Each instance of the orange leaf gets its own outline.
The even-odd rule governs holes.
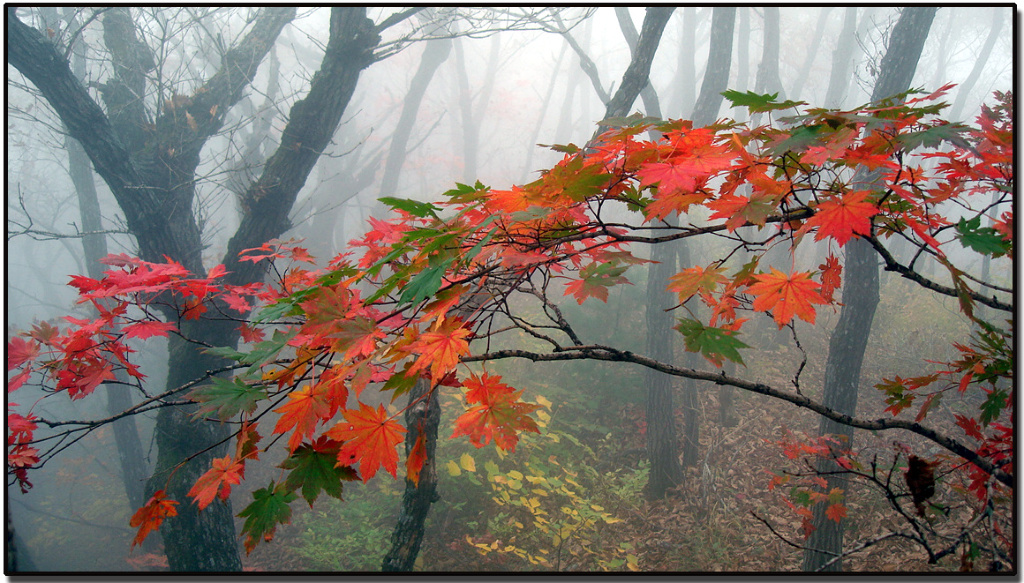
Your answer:
[[[738,228],[749,223],[761,226],[766,225],[766,219],[778,208],[779,200],[775,197],[755,192],[750,197],[733,195],[725,195],[704,205],[716,212],[710,216],[710,220],[721,219],[727,219],[725,224],[730,232],[734,232]]]
[[[231,485],[239,485],[245,471],[242,463],[233,461],[229,455],[224,457],[213,459],[212,468],[202,475],[188,492],[188,496],[194,498],[200,510],[204,509],[218,497],[222,500],[226,500],[230,493]]]
[[[422,333],[410,349],[421,355],[410,369],[411,374],[430,366],[431,378],[440,379],[457,365],[461,356],[469,353],[469,347],[467,339],[473,333],[462,326],[462,321],[456,318],[450,318],[441,324],[435,331]]]
[[[412,450],[408,456],[406,465],[407,473],[407,477],[413,484],[418,486],[420,475],[426,458],[426,454],[424,436],[420,431]]]
[[[829,506],[826,511],[827,518],[836,522],[839,523],[843,517],[847,516],[847,510],[845,506],[838,503],[836,503]]]
[[[724,270],[720,267],[710,267],[706,269],[696,265],[696,267],[686,269],[670,277],[666,290],[679,293],[679,303],[684,303],[691,297],[700,291],[713,292],[717,290],[718,285],[727,281],[725,277],[721,275]]]
[[[795,273],[789,276],[771,267],[771,274],[761,274],[753,276],[759,281],[747,289],[748,293],[757,296],[753,303],[753,309],[759,311],[773,311],[775,321],[780,328],[789,323],[795,315],[810,323],[814,323],[816,314],[812,304],[824,304],[828,303],[817,290],[821,287],[818,283],[811,281],[807,272]]]
[[[496,445],[503,450],[514,452],[518,439],[518,431],[528,431],[539,433],[539,429],[534,420],[527,415],[541,406],[518,401],[523,391],[516,391],[511,387],[500,382],[501,376],[490,376],[485,373],[482,377],[471,376],[464,383],[467,389],[466,398],[468,404],[480,403],[470,408],[456,420],[453,438],[462,435],[468,435],[472,443],[481,448],[493,439]]]
[[[327,388],[324,384],[320,384],[315,387],[306,386],[288,394],[289,401],[276,410],[281,414],[272,432],[273,434],[284,433],[294,428],[295,430],[288,443],[289,451],[294,451],[301,443],[303,438],[312,434],[318,421],[329,417],[331,407],[326,397]]]
[[[827,301],[832,301],[834,291],[840,287],[841,281],[842,265],[840,265],[836,257],[829,255],[825,263],[818,266],[822,270],[821,279],[822,283],[821,294]]]
[[[800,231],[805,232],[814,227],[819,227],[814,240],[820,240],[826,237],[832,237],[842,246],[852,238],[855,233],[861,235],[869,235],[871,228],[871,217],[878,213],[877,207],[872,203],[864,201],[871,193],[867,191],[849,192],[838,200],[833,199],[822,202],[817,206],[815,214],[805,222]]]
[[[178,515],[175,506],[178,502],[167,499],[164,490],[157,490],[142,508],[137,511],[130,520],[130,526],[139,529],[131,544],[132,548],[145,540],[149,533],[157,529],[166,517],[172,517]]]
[[[365,482],[373,477],[381,465],[393,476],[397,477],[398,454],[396,447],[402,440],[406,429],[390,418],[382,405],[376,409],[363,403],[359,403],[361,409],[344,411],[345,422],[339,423],[325,433],[329,438],[345,442],[338,452],[339,465],[350,466],[357,462],[361,462],[360,471]]]

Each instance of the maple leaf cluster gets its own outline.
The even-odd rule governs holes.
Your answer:
[[[369,230],[343,252],[319,269],[310,253],[293,241],[272,241],[241,253],[241,260],[266,265],[276,276],[269,283],[233,287],[222,265],[199,278],[171,260],[158,265],[119,254],[105,260],[112,268],[100,280],[76,276],[71,283],[99,315],[91,320],[69,318],[66,332],[44,323],[8,341],[9,392],[39,374],[42,384],[76,399],[86,395],[121,369],[140,381],[144,376],[131,362],[130,340],[179,333],[181,321],[206,317],[236,318],[245,347],[211,347],[208,351],[233,362],[233,377],[214,377],[188,394],[203,416],[240,420],[234,454],[216,459],[188,494],[201,509],[226,498],[264,446],[257,428],[267,414],[276,419],[270,434],[284,436],[286,478],[257,491],[242,513],[247,551],[290,519],[290,503],[300,495],[311,504],[321,492],[340,498],[343,480],[372,479],[380,469],[397,478],[404,427],[398,420],[404,410],[364,404],[360,394],[372,383],[395,400],[425,378],[434,392],[442,386],[465,387],[466,408],[457,418],[452,436],[513,451],[521,433],[540,431],[531,414],[538,409],[497,375],[479,374],[469,363],[490,357],[471,342],[520,331],[552,347],[552,352],[586,352],[558,307],[557,292],[582,304],[594,297],[606,303],[612,287],[629,284],[629,269],[651,262],[632,253],[636,243],[660,244],[700,236],[722,237],[752,254],[741,266],[727,258],[685,268],[669,278],[668,290],[678,295],[680,307],[695,297],[709,308],[707,320],[679,318],[686,347],[720,368],[727,359],[741,364],[742,330],[751,317],[770,317],[779,328],[815,322],[818,310],[841,302],[843,272],[837,256],[854,239],[863,239],[884,254],[886,238],[901,237],[949,268],[961,306],[968,315],[977,297],[968,278],[946,256],[952,243],[992,256],[1013,255],[1013,211],[1004,212],[992,227],[979,226],[987,207],[971,206],[995,192],[1013,193],[1013,146],[1010,107],[986,109],[976,128],[944,122],[933,103],[943,90],[899,105],[867,106],[849,111],[807,110],[777,126],[752,127],[727,120],[699,129],[684,121],[626,123],[602,133],[589,147],[558,146],[564,157],[531,183],[502,190],[460,183],[437,202],[382,198],[393,210],[391,218],[369,220]],[[26,470],[39,463],[33,415],[8,414],[8,469],[27,488]],[[155,497],[133,519],[141,538],[174,512],[173,501]],[[809,234],[829,249],[819,271],[798,270],[795,252]],[[807,490],[807,505],[828,501],[828,517],[838,522],[846,513],[840,493]],[[418,484],[426,453],[421,435],[406,458],[406,478]],[[514,295],[538,301],[543,325],[513,313]],[[793,260],[789,270],[760,265],[766,251],[776,246],[788,249]],[[1010,395],[994,389],[980,421],[993,421],[1009,404]],[[955,369],[963,384],[977,385],[987,365],[978,361]],[[915,388],[893,380],[890,395],[895,414]],[[954,198],[967,212],[959,224],[948,219],[943,205]],[[993,460],[1004,443],[990,442]],[[642,138],[651,129],[659,131],[659,139]],[[865,172],[878,178],[866,188]],[[966,416],[961,428],[975,431]]]

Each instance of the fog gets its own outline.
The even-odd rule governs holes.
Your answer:
[[[381,196],[434,201],[458,182],[504,189],[534,180],[564,156],[542,145],[588,143],[633,58],[614,7],[553,10],[456,8],[427,9],[386,28],[357,81],[337,128],[296,192],[281,239],[298,238],[324,264],[368,229],[368,217],[385,217]],[[685,505],[644,504],[641,490],[649,464],[643,440],[646,374],[640,366],[584,362],[533,364],[503,361],[490,368],[529,393],[565,403],[555,426],[580,444],[578,464],[637,500],[631,516],[644,524],[674,520],[704,534],[647,543],[644,551],[613,550],[596,534],[557,562],[561,570],[595,570],[587,557],[601,556],[600,569],[639,556],[641,570],[732,571],[750,541],[735,541],[725,532],[761,528],[765,535],[741,571],[799,570],[801,556],[732,506],[749,494],[730,490],[732,456],[754,455],[788,427],[817,428],[817,418],[806,410],[785,419],[769,398],[736,391],[733,412],[719,413],[724,399],[716,389],[673,381],[679,424],[701,419],[699,465],[684,469]],[[7,72],[7,339],[44,322],[66,327],[65,317],[92,318],[89,304],[78,303],[69,278],[98,268],[85,247],[102,239],[109,253],[141,254],[136,219],[126,214],[103,172],[87,172],[97,192],[98,222],[84,217],[80,184],[72,180],[75,141],[45,94],[9,58]],[[113,20],[114,9],[8,8],[66,58],[86,93],[116,125],[136,107],[150,137],[179,96],[201,97],[197,90],[225,66],[226,51],[256,30],[260,8],[128,8],[129,24]],[[309,93],[330,43],[331,9],[301,7],[276,37],[238,101],[209,115],[220,124],[194,153],[194,196],[173,212],[194,220],[201,243],[196,264],[208,269],[221,262],[261,201],[249,190],[283,142],[295,104]],[[6,507],[21,570],[57,572],[167,570],[158,536],[130,551],[132,506],[113,425],[102,425],[38,447],[53,456],[28,474],[33,488],[23,494],[9,473]],[[775,81],[763,59],[768,11],[762,7],[737,7],[727,87],[806,102],[811,107],[852,108],[869,102],[899,10],[875,7],[778,7],[780,40]],[[313,507],[295,501],[292,523],[251,554],[239,553],[244,569],[276,571],[378,570],[398,511],[403,480],[384,484],[346,484],[346,504],[323,494]],[[950,82],[948,120],[972,122],[995,92],[1013,89],[1015,15],[1011,7],[959,6],[938,9],[909,87],[931,92]],[[504,515],[488,515],[483,503],[499,493],[469,482],[465,461],[458,476],[444,467],[470,453],[482,469],[485,452],[442,442],[438,451],[441,485],[417,567],[426,570],[494,570],[531,568],[522,555],[477,552],[496,539],[525,550],[535,536]],[[861,402],[878,398],[871,379],[914,374],[922,359],[956,359],[952,343],[972,329],[953,299],[931,296],[893,273],[881,272],[881,298],[867,350]],[[712,7],[675,8],[655,52],[648,79],[664,119],[691,119],[705,73],[711,39]],[[830,335],[839,318],[839,310],[821,309],[817,324],[780,330],[768,319],[747,332],[744,379],[768,384],[797,376],[807,393],[821,396]],[[564,315],[596,342],[643,354],[647,349],[645,265],[629,270],[631,285],[614,287],[606,304],[560,300]],[[98,420],[114,414],[105,386],[83,399],[71,400],[31,382],[8,396],[8,411],[57,420]],[[169,378],[166,340],[135,340],[133,360],[147,376],[127,393],[132,404],[164,391]],[[971,275],[1013,289],[1012,259],[993,259],[960,247],[949,258]],[[137,429],[136,474],[148,478],[157,468],[156,407],[130,418]],[[253,464],[231,496],[235,515],[268,480],[281,480],[280,450]],[[131,28],[131,59],[152,60],[124,111],[116,113],[117,69],[125,66],[123,26]],[[797,253],[770,252],[760,267],[815,269],[825,258],[824,243]],[[690,243],[691,264],[703,265],[729,251],[726,241]],[[702,550],[701,564],[686,563],[673,548],[715,548],[719,535],[724,553]],[[366,9],[366,17],[379,26],[404,10],[391,6]],[[948,287],[953,280],[932,260],[920,268]],[[457,403],[449,398],[439,441],[446,442]],[[581,488],[586,507],[617,498]],[[147,137],[142,137],[131,153],[141,174]],[[625,11],[640,32],[646,9],[633,6]],[[748,116],[724,103],[712,118]],[[845,24],[855,30],[853,45],[839,46]],[[833,68],[843,55],[849,70],[838,80]],[[689,220],[705,225],[711,212],[697,210]],[[646,113],[644,100],[637,98],[627,111]],[[688,358],[678,340],[676,363]],[[687,366],[714,368],[698,357]],[[650,258],[652,251],[637,245],[635,254]],[[61,430],[40,427],[36,438]]]

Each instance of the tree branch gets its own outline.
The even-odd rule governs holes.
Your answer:
[[[522,358],[537,362],[576,360],[594,360],[633,363],[674,376],[706,381],[719,385],[730,385],[744,390],[789,402],[798,407],[810,410],[843,425],[861,429],[876,430],[902,429],[920,435],[977,466],[1010,488],[1015,486],[1013,477],[960,442],[921,424],[900,419],[881,418],[873,420],[862,419],[839,413],[805,396],[775,388],[767,385],[729,376],[724,373],[714,373],[673,366],[632,352],[599,345],[568,347],[559,352],[541,353],[516,349],[498,350],[465,357],[461,360],[466,363],[515,358]]]

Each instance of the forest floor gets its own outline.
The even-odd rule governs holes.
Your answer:
[[[703,423],[700,441],[701,467],[687,468],[684,483],[666,499],[657,502],[637,501],[616,524],[603,525],[605,541],[632,542],[639,569],[645,572],[762,572],[799,571],[803,552],[779,538],[781,534],[795,543],[801,541],[801,519],[785,507],[780,490],[768,491],[769,470],[799,470],[799,460],[788,461],[775,441],[783,439],[788,431],[811,435],[816,431],[817,419],[781,401],[752,395],[737,397],[738,425],[726,428],[708,420],[717,418],[717,400],[710,390],[702,392]],[[427,571],[499,571],[539,569],[508,553],[481,554],[468,540],[480,534],[449,527],[440,532],[431,528],[420,554],[418,568]],[[923,552],[910,543],[896,541],[878,545],[845,559],[844,570],[857,572],[902,571],[919,572],[957,570],[960,561],[954,557],[930,566]],[[897,526],[891,510],[876,493],[853,491],[848,498],[847,545],[877,536],[887,528]],[[298,552],[298,532],[284,527],[272,543],[261,545],[247,560],[251,570],[294,571],[319,570],[316,563]],[[860,445],[891,451],[892,436],[857,433]],[[636,432],[623,431],[634,441],[622,443],[623,450],[643,448],[643,436]],[[561,570],[573,570],[576,566],[567,554]],[[773,533],[755,514],[769,521],[778,534]],[[865,416],[878,415],[880,411],[863,410]]]

